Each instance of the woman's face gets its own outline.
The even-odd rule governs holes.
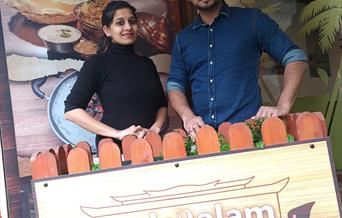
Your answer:
[[[127,45],[132,44],[136,41],[137,37],[137,33],[138,27],[136,18],[130,9],[126,8],[122,8],[117,10],[114,15],[112,25],[111,23],[110,27],[104,26],[103,29],[107,37],[109,36],[111,37],[113,42],[118,44]]]

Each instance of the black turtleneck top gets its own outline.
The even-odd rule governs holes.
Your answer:
[[[136,55],[134,51],[133,45],[122,45],[111,43],[106,52],[92,56],[86,60],[82,68],[75,84],[65,102],[65,112],[78,108],[86,109],[89,102],[94,93],[98,95],[102,104],[104,111],[102,122],[114,128],[119,130],[127,128],[132,125],[140,125],[148,129],[155,121],[157,112],[161,107],[167,107],[167,101],[155,65],[149,58]],[[100,139],[98,135],[97,141]]]

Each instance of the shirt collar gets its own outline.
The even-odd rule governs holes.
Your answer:
[[[221,8],[218,16],[222,15],[226,17],[227,18],[229,17],[230,7],[224,2],[222,2],[222,6]],[[201,18],[200,15],[197,15],[194,20],[193,23],[193,29],[196,29],[200,27],[200,26],[204,26],[208,25],[204,23]]]

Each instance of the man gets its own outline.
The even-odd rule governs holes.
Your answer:
[[[252,117],[262,117],[283,116],[288,114],[295,100],[295,95],[304,73],[307,68],[307,59],[303,51],[291,42],[274,21],[257,9],[247,8],[238,8],[230,7],[221,0],[190,0],[198,10],[199,14],[190,26],[184,29],[177,35],[173,47],[172,61],[167,86],[167,90],[170,103],[183,120],[185,130],[193,137],[200,127],[205,123],[217,128],[223,121],[240,122]],[[262,100],[258,83],[259,71],[259,59],[264,50],[285,67],[283,88],[276,106],[261,106]],[[191,85],[192,107],[191,109],[186,97],[187,84]]]

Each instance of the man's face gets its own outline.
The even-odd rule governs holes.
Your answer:
[[[190,0],[195,7],[199,10],[204,10],[202,11],[209,10],[210,10],[217,7],[221,2],[223,0]]]

